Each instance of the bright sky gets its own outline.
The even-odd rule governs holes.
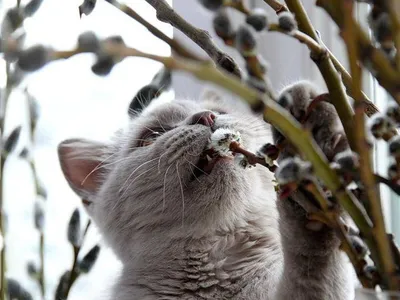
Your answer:
[[[36,137],[37,144],[35,152],[39,175],[48,191],[49,197],[45,203],[46,213],[46,272],[48,287],[47,299],[53,299],[54,290],[61,275],[72,264],[72,251],[66,240],[66,228],[71,214],[75,207],[80,206],[78,197],[70,190],[61,174],[56,155],[56,146],[61,140],[71,137],[88,137],[94,139],[105,139],[127,121],[127,109],[130,101],[138,89],[149,82],[160,67],[159,63],[137,58],[127,59],[115,67],[108,77],[100,77],[93,75],[90,69],[93,59],[90,55],[82,55],[65,61],[56,62],[29,76],[23,83],[37,99],[42,110]],[[27,33],[26,46],[38,43],[49,45],[59,50],[73,48],[80,32],[92,30],[102,37],[120,34],[128,45],[151,53],[169,55],[169,48],[150,34],[146,29],[104,1],[99,0],[95,9],[91,15],[80,20],[78,10],[81,0],[44,0],[43,5],[33,18],[26,20],[25,25]],[[33,226],[33,205],[35,200],[29,166],[21,160],[13,156],[7,163],[5,175],[5,195],[6,209],[9,216],[7,238],[8,271],[10,276],[19,280],[32,292],[36,291],[33,299],[39,299],[36,286],[26,273],[26,261],[38,259],[38,235]],[[113,273],[119,266],[108,251],[102,251],[99,261],[90,274],[79,279],[74,288],[70,299],[100,299],[104,289],[112,283]],[[10,99],[7,115],[6,132],[10,131],[18,124],[26,124],[26,102],[20,91],[16,90]],[[134,0],[127,3],[149,21],[171,36],[173,28],[156,20],[154,10],[143,1]],[[101,239],[94,230],[90,232],[84,253]],[[0,87],[4,87],[4,62],[0,60]],[[13,0],[3,0],[2,15],[6,8],[16,4]],[[18,149],[23,147],[27,139],[27,131],[24,131]],[[163,96],[170,99],[174,94],[170,92]]]

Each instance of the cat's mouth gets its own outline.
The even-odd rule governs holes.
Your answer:
[[[191,180],[195,180],[197,177],[197,179],[202,176],[211,174],[212,170],[213,170],[217,163],[223,160],[229,160],[229,161],[233,160],[233,156],[231,155],[221,155],[217,152],[212,149],[207,149],[201,154],[199,159],[193,171],[193,175],[191,179]]]

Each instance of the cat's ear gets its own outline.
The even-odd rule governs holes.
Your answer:
[[[107,145],[97,142],[81,139],[69,139],[60,143],[58,147],[58,155],[62,171],[67,181],[71,187],[81,198],[85,206],[89,206],[94,196],[98,190],[101,184],[101,180],[104,176],[105,170],[101,166],[107,151]]]

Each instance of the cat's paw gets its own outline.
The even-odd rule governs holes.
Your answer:
[[[310,181],[319,184],[318,180],[313,175],[311,165],[301,160],[297,151],[278,130],[273,129],[274,143],[282,150],[279,159],[279,168],[275,174],[280,188],[277,205],[280,215],[281,230],[288,243],[297,243],[297,247],[303,248],[303,250],[320,248],[325,249],[337,244],[337,239],[333,231],[325,224],[317,220],[310,218],[308,212],[310,207],[314,209],[319,209],[318,203],[315,199],[314,195],[307,190],[305,182]],[[329,94],[324,93],[309,81],[299,81],[283,89],[278,99],[278,103],[292,115],[301,125],[305,130],[309,130],[318,145],[329,161],[333,161],[336,154],[346,151],[349,147],[342,125],[335,108],[329,101]]]
[[[330,103],[329,94],[322,92],[319,88],[309,81],[300,81],[288,86],[282,90],[278,98],[278,103],[284,108],[289,111],[292,116],[302,125],[304,129],[310,131],[314,139],[330,162],[332,161],[335,155],[340,152],[347,150],[349,147],[347,139],[341,122],[334,106]],[[280,159],[296,155],[296,150],[288,143],[285,138],[277,129],[273,129],[273,134],[274,142],[279,148],[283,149]]]

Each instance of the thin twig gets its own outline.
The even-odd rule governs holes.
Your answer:
[[[363,111],[363,104],[361,88],[362,82],[361,78],[362,74],[360,66],[358,65],[359,51],[356,40],[354,38],[354,33],[352,24],[353,14],[353,0],[345,0],[340,3],[344,17],[344,25],[341,31],[341,35],[345,41],[353,83],[352,89],[355,103],[354,106],[355,113],[354,120],[354,134],[356,149],[360,160],[360,164],[359,174],[364,187],[366,198],[368,202],[368,212],[372,219],[374,226],[372,231],[375,241],[375,249],[370,249],[374,261],[381,270],[381,274],[392,290],[397,289],[398,286],[397,281],[393,276],[396,268],[393,259],[388,238],[385,231],[385,227],[380,197],[374,175],[371,160],[370,148],[366,139],[365,122]]]
[[[313,140],[310,133],[302,129],[301,125],[284,109],[265,94],[262,94],[244,84],[234,76],[220,69],[216,69],[214,65],[206,62],[198,62],[181,58],[160,56],[142,52],[136,49],[110,43],[105,44],[104,51],[109,54],[119,57],[126,57],[130,56],[146,58],[160,62],[170,69],[184,71],[190,73],[199,79],[217,84],[242,98],[256,111],[263,112],[265,120],[274,126],[287,137],[300,152],[304,154],[305,158],[312,163],[316,175],[324,182],[328,189],[332,191],[339,202],[351,216],[367,241],[370,241],[371,222],[361,207],[357,204],[357,200],[346,190],[342,186],[339,178],[336,174],[330,167],[325,157]],[[55,52],[55,58],[67,58],[80,53],[78,49],[70,51]]]
[[[400,103],[400,93],[398,87],[400,84],[400,73],[394,68],[389,60],[381,50],[374,47],[367,33],[363,31],[359,23],[352,17],[352,25],[354,34],[353,38],[357,41],[359,49],[363,49],[360,53],[360,58],[364,65],[378,81],[388,92],[399,105]],[[343,16],[332,1],[328,0],[317,0],[316,4],[324,9],[331,17],[335,22],[339,28],[343,28]]]
[[[241,78],[241,74],[240,69],[232,57],[231,57],[220,49],[213,41],[210,35],[207,31],[194,27],[173,10],[165,0],[146,0],[156,11],[158,19],[163,22],[168,23],[183,33],[207,53],[217,65],[228,72],[240,78]]]
[[[71,269],[70,274],[68,285],[64,295],[66,300],[72,287],[72,286],[80,274],[78,267],[78,258],[83,242],[84,241],[91,224],[91,223],[90,219],[87,223],[87,224],[83,233],[80,246],[73,246],[74,255],[73,262]]]
[[[284,11],[288,11],[287,7],[283,4],[276,0],[264,0],[264,2],[272,8],[276,13],[277,14]]]
[[[344,67],[329,49],[319,43],[306,34],[298,30],[291,33],[281,29],[278,24],[272,23],[274,24],[270,24],[268,30],[271,32],[279,32],[296,39],[301,43],[305,44],[309,49],[313,56],[316,57],[323,55],[327,52],[336,70],[340,72],[342,76],[343,82],[349,95],[353,96],[351,89],[352,83],[352,79],[350,75]],[[363,101],[365,105],[365,109],[364,110],[367,116],[371,116],[379,111],[375,104],[369,99],[365,93],[362,93]]]
[[[6,260],[5,225],[4,202],[4,192],[3,188],[4,182],[4,167],[6,159],[6,154],[0,146],[0,232],[2,236],[4,242],[3,247],[0,254],[1,256],[0,261],[1,265],[0,276],[1,291],[0,298],[1,300],[5,300],[7,293],[6,270]],[[8,100],[11,94],[12,90],[12,86],[10,78],[10,63],[6,61],[6,74],[7,78],[5,90],[4,95],[0,100],[0,140],[3,141],[4,139],[4,129],[6,113]]]
[[[40,266],[38,274],[38,281],[40,288],[42,299],[45,299],[45,292],[46,294],[45,285],[45,272],[44,274],[45,266],[45,260],[44,256],[45,250],[45,239],[43,229],[40,229],[39,236],[39,252]],[[30,156],[29,160],[29,164],[31,168],[34,185],[35,193],[36,197],[39,196],[39,192],[41,188],[34,158]],[[33,152],[34,144],[34,140],[35,126],[36,122],[32,122],[32,115],[29,115],[29,122],[30,126],[29,135],[31,152]],[[25,91],[27,97],[27,101],[28,111],[30,111],[29,94]]]
[[[166,35],[161,31],[153,25],[144,19],[135,11],[131,8],[125,4],[122,4],[117,1],[108,2],[121,11],[141,24],[149,30],[153,35],[166,43],[178,54],[186,58],[199,59],[196,55],[191,52],[182,45],[173,39],[172,39]]]
[[[247,160],[250,165],[254,165],[259,164],[267,168],[272,172],[276,171],[277,166],[273,164],[269,164],[267,163],[265,158],[257,155],[245,149],[240,146],[240,143],[234,141],[230,144],[229,149],[234,153],[238,153],[244,155],[247,159]]]

